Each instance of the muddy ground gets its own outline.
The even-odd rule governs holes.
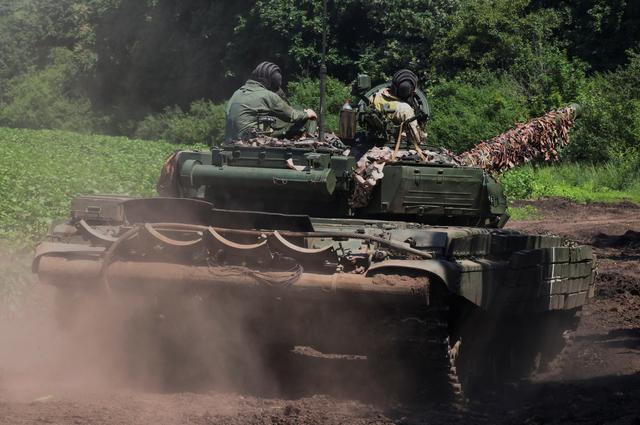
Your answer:
[[[347,381],[343,385],[332,376],[330,385],[311,373],[306,388],[284,395],[249,388],[231,391],[208,388],[192,391],[141,389],[117,379],[115,370],[93,367],[86,359],[97,353],[113,350],[113,346],[95,346],[92,353],[75,350],[73,343],[51,328],[52,320],[44,303],[37,304],[37,311],[0,326],[0,424],[276,424],[554,424],[569,423],[592,424],[640,424],[640,234],[640,207],[632,204],[598,204],[582,205],[560,200],[529,201],[540,213],[532,219],[509,223],[510,228],[564,235],[580,242],[593,245],[599,259],[596,300],[584,310],[582,321],[562,371],[526,382],[514,384],[463,405],[433,403],[411,408],[396,402],[376,402],[363,397],[368,383],[358,381],[347,369],[340,372]]]

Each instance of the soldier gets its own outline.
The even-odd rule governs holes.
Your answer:
[[[399,124],[407,120],[415,117],[415,110],[410,104],[417,88],[418,84],[418,78],[411,70],[403,69],[396,72],[393,76],[390,87],[382,89],[375,93],[370,100],[377,110],[389,116],[394,123]],[[423,134],[416,119],[407,124],[407,128],[403,128],[407,133],[411,141],[419,145]]]
[[[227,105],[226,116],[225,143],[249,137],[260,129],[260,118],[268,117],[277,120],[279,131],[271,135],[275,137],[293,136],[298,135],[305,131],[305,126],[309,120],[316,120],[318,115],[311,109],[298,110],[291,107],[279,92],[283,93],[281,88],[282,82],[282,73],[278,66],[269,62],[262,62],[254,70],[245,84],[234,93]]]

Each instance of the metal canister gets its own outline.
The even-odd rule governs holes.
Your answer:
[[[356,135],[357,121],[357,112],[353,110],[350,104],[349,100],[345,100],[345,102],[340,112],[340,118],[339,122],[340,128],[339,134],[341,139],[346,140],[351,140],[355,139]]]

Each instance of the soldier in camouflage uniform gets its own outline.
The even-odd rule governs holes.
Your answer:
[[[409,102],[414,95],[418,85],[418,78],[411,70],[403,69],[396,72],[391,81],[391,86],[380,90],[374,94],[370,100],[376,109],[392,120],[395,124],[399,124],[411,118],[415,117],[415,111]],[[407,124],[407,128],[402,129],[407,132],[408,137],[415,143],[420,144],[421,140],[424,136],[423,132],[419,128],[418,122],[415,120]]]
[[[269,62],[262,62],[255,69],[245,84],[234,93],[227,105],[226,116],[225,143],[229,143],[235,140],[245,139],[253,136],[260,128],[260,119],[264,117],[274,118],[279,131],[270,136],[293,137],[306,131],[305,125],[318,117],[312,109],[297,110],[291,107],[288,103],[278,92],[282,92],[281,88],[282,82],[282,73],[278,66]]]

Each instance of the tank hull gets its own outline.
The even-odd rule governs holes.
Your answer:
[[[33,267],[43,284],[55,285],[62,294],[61,316],[72,315],[75,296],[82,292],[107,303],[136,297],[147,301],[150,317],[162,317],[163,321],[180,322],[193,307],[175,308],[182,302],[191,307],[195,301],[213,323],[236,323],[240,327],[209,327],[210,337],[223,341],[236,338],[238,330],[269,354],[274,347],[287,350],[297,346],[311,347],[325,354],[363,356],[374,367],[389,372],[400,389],[407,386],[401,378],[420,384],[413,394],[434,394],[461,397],[463,387],[470,393],[489,384],[524,378],[552,363],[577,323],[576,316],[593,295],[594,257],[588,247],[575,246],[555,236],[526,234],[502,229],[427,226],[414,223],[355,219],[328,219],[213,210],[212,204],[182,199],[160,201],[101,197],[77,200],[73,219],[53,227],[50,239],[39,245]],[[108,213],[98,218],[88,204]]]

